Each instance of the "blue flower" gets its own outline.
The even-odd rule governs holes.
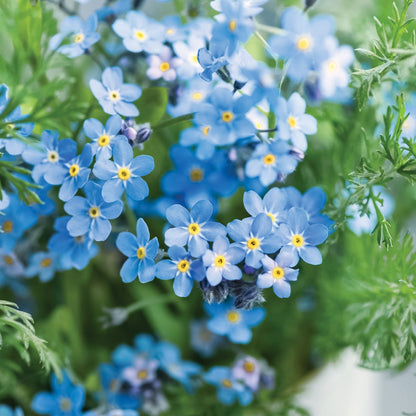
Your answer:
[[[251,341],[252,335],[250,328],[259,325],[265,317],[265,312],[264,308],[258,307],[248,310],[237,309],[233,306],[234,300],[230,299],[219,304],[214,303],[210,304],[204,303],[204,308],[211,317],[208,322],[207,326],[210,331],[219,335],[226,335],[232,343],[246,344]]]
[[[205,48],[198,49],[197,59],[199,63],[202,67],[204,69],[200,76],[204,81],[208,82],[212,82],[212,75],[217,71],[228,63],[226,56],[226,52],[228,45],[226,40],[220,39],[212,39],[210,42],[209,50]]]
[[[16,407],[14,410],[10,407],[6,405],[0,405],[0,416],[24,416],[24,414],[21,408],[20,407]]]
[[[112,115],[118,114],[126,116],[134,117],[139,115],[139,111],[132,102],[136,100],[140,97],[142,92],[141,88],[133,84],[123,84],[123,75],[122,70],[118,67],[110,67],[105,69],[102,75],[102,83],[94,79],[91,79],[89,84],[92,92],[99,102],[105,112]]]
[[[307,147],[307,141],[305,135],[315,134],[317,131],[317,121],[312,115],[305,114],[306,104],[305,102],[298,93],[293,93],[287,102],[283,98],[279,97],[276,115],[278,119],[277,123],[278,131],[278,137],[283,140],[290,140],[294,146],[302,151],[306,151]]]
[[[203,357],[211,357],[215,352],[217,348],[223,341],[222,337],[209,331],[207,327],[207,322],[204,318],[204,320],[195,320],[191,321],[190,326],[190,341],[191,347]]]
[[[291,147],[285,141],[277,140],[269,144],[263,143],[258,144],[250,159],[247,163],[245,169],[245,174],[250,178],[258,178],[263,186],[268,186],[277,180],[282,181],[286,175],[293,172],[296,168],[298,162],[294,156],[290,153]]]
[[[332,17],[323,15],[316,16],[309,21],[307,15],[299,9],[295,7],[290,7],[283,12],[281,23],[285,34],[272,37],[269,42],[273,50],[281,58],[288,60],[287,67],[287,75],[295,81],[301,81],[306,78],[310,70],[317,69],[325,53],[323,46],[326,37],[333,35],[334,31],[334,22]]]
[[[92,150],[98,159],[102,157],[108,159],[112,156],[112,147],[116,138],[122,127],[122,119],[116,115],[110,117],[107,121],[104,128],[101,122],[93,118],[88,119],[85,121],[83,126],[86,136],[92,140]]]
[[[265,195],[263,199],[254,191],[249,191],[244,193],[243,198],[244,206],[246,210],[252,217],[256,217],[259,213],[264,213],[269,216],[272,221],[273,229],[277,229],[279,223],[285,221],[287,213],[286,211],[287,197],[284,191],[278,188],[271,188]]]
[[[38,275],[41,282],[46,282],[50,280],[54,277],[55,272],[61,270],[60,260],[59,256],[55,253],[42,252],[38,252],[33,255],[30,259],[26,274],[29,278]]]
[[[126,261],[123,265],[120,272],[123,282],[128,283],[132,282],[138,276],[141,283],[146,283],[153,280],[155,275],[155,266],[154,259],[157,253],[159,246],[158,241],[156,237],[149,241],[150,237],[148,227],[141,217],[137,222],[136,227],[137,237],[128,232],[122,232],[117,238],[116,243],[117,247],[122,253],[128,257]]]
[[[176,80],[176,69],[181,62],[179,58],[172,56],[172,51],[168,46],[164,46],[158,55],[151,54],[146,60],[149,66],[146,72],[146,74],[150,80],[154,80],[162,78],[166,81],[170,82]]]
[[[0,268],[4,274],[10,277],[14,278],[19,277],[23,277],[25,274],[25,270],[23,265],[16,255],[12,251],[4,250],[0,249]]]
[[[127,140],[120,140],[115,143],[113,149],[113,161],[102,159],[96,162],[93,171],[94,175],[105,181],[102,191],[102,195],[105,202],[113,202],[120,199],[125,189],[127,194],[132,199],[138,201],[147,197],[149,192],[148,185],[141,177],[150,173],[154,167],[154,162],[152,157],[147,155],[139,155],[133,159],[133,151]]]
[[[253,398],[252,392],[239,381],[234,378],[234,377],[230,368],[222,366],[214,366],[203,377],[206,382],[217,387],[217,397],[220,402],[226,405],[231,405],[236,399],[241,405],[246,406],[252,402]]]
[[[141,356],[137,356],[134,360],[132,365],[124,368],[121,374],[122,379],[128,382],[131,386],[134,393],[138,393],[143,385],[148,383],[152,383],[156,378],[156,372],[158,368],[159,364],[157,360],[152,359],[148,359]]]
[[[101,193],[102,188],[97,184],[92,182],[88,182],[83,189],[87,198],[76,196],[69,200],[64,206],[65,211],[72,216],[67,225],[68,230],[71,236],[76,237],[82,236],[87,234],[90,239],[98,241],[103,241],[107,239],[111,231],[111,225],[109,220],[119,217],[123,209],[123,204],[119,201],[108,203],[104,202]]]
[[[85,399],[85,389],[81,386],[75,386],[70,380],[66,371],[63,371],[62,376],[62,381],[60,382],[55,374],[52,375],[51,382],[53,393],[45,392],[41,392],[36,394],[32,401],[31,406],[36,413],[54,416],[80,416],[82,413],[82,409]]]
[[[289,282],[297,280],[299,270],[291,268],[296,265],[298,261],[298,257],[290,252],[281,251],[277,256],[275,260],[274,260],[267,256],[262,259],[263,268],[266,273],[259,274],[257,281],[257,286],[264,289],[273,286],[274,293],[280,298],[286,298],[290,296],[291,290]]]
[[[281,241],[283,246],[280,253],[297,258],[301,258],[307,263],[314,265],[318,265],[322,263],[322,257],[320,251],[316,246],[324,242],[328,236],[328,228],[322,224],[309,224],[306,212],[302,208],[294,207],[288,211],[287,219],[287,223],[281,223],[276,233]]]
[[[118,19],[113,23],[113,29],[117,35],[123,38],[123,44],[127,50],[138,53],[143,51],[149,53],[159,53],[161,50],[165,35],[164,26],[154,20],[147,17],[144,13],[136,11],[131,11],[126,14],[126,20]]]
[[[92,161],[93,156],[90,144],[86,144],[80,156],[76,156],[64,163],[56,163],[51,165],[49,169],[45,174],[44,177],[47,182],[53,185],[61,185],[58,196],[63,201],[67,201],[75,195],[78,189],[83,187],[87,182],[89,178],[91,170],[89,167]],[[67,142],[70,148],[68,151],[72,150],[72,144]]]
[[[54,167],[67,162],[75,156],[77,147],[76,142],[71,139],[63,139],[58,142],[58,137],[59,135],[57,131],[44,130],[41,135],[41,145],[37,147],[29,147],[23,152],[22,157],[25,162],[34,165],[32,176],[35,182],[40,183],[44,180],[49,183],[45,177]]]
[[[267,2],[269,0],[239,0],[238,2],[240,3],[243,8],[243,15],[248,17],[252,17],[262,12],[264,8],[260,7],[260,6]],[[211,8],[212,8],[217,11],[222,12],[222,7],[223,1],[221,0],[212,0],[210,4]]]
[[[236,246],[243,249],[246,254],[246,265],[255,268],[259,268],[261,265],[261,260],[267,252],[267,254],[276,252],[281,246],[280,239],[272,231],[272,221],[268,215],[261,213],[254,218],[247,218],[243,220],[235,220],[227,225],[227,230],[229,235],[235,242]]]
[[[210,221],[213,213],[213,206],[209,201],[201,200],[194,204],[190,211],[178,204],[170,206],[166,211],[167,220],[175,227],[168,229],[165,233],[165,242],[167,246],[178,246],[182,247],[188,245],[190,254],[194,257],[200,257],[205,253],[208,247],[208,241],[212,241],[219,235],[225,236],[226,232],[225,228],[222,224]]]
[[[84,269],[92,258],[96,255],[98,251],[97,247],[88,236],[72,237],[69,233],[67,226],[70,217],[61,217],[56,220],[54,228],[58,232],[49,239],[48,246],[49,251],[60,255],[61,264],[63,269],[67,270],[73,267],[79,270]]]
[[[167,16],[162,19],[162,23],[165,29],[165,41],[175,45],[179,41],[183,40],[186,36],[185,28],[182,24],[181,20],[179,16]]]
[[[81,55],[100,39],[100,34],[95,32],[97,27],[98,20],[96,15],[92,14],[84,23],[78,16],[69,16],[63,19],[61,25],[61,32],[51,37],[49,45],[50,49],[55,50],[71,58],[73,58]],[[61,46],[63,39],[70,39],[71,43]]]
[[[242,261],[245,257],[245,252],[240,248],[234,246],[230,247],[230,243],[226,237],[219,235],[214,240],[212,251],[208,249],[203,256],[203,262],[205,267],[207,267],[206,278],[211,286],[216,286],[221,282],[223,278],[227,280],[237,280],[242,278],[242,271],[235,265]]]
[[[163,260],[157,263],[156,268],[156,277],[163,280],[167,280],[174,279],[173,288],[176,295],[180,297],[188,297],[193,288],[193,280],[200,281],[204,278],[205,272],[201,260],[192,260],[190,256],[183,247],[173,246],[169,248],[168,253],[171,260]]]
[[[200,374],[201,370],[201,366],[193,362],[182,360],[179,348],[175,345],[167,342],[159,342],[155,349],[155,356],[159,361],[161,369],[169,375],[169,376],[183,384],[188,391],[192,391],[192,378]]]

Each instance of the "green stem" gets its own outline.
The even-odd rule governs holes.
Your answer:
[[[259,30],[273,34],[280,35],[285,35],[288,33],[284,30],[279,28],[261,24],[256,22],[255,25],[256,29]]]
[[[128,203],[127,197],[125,194],[123,197],[124,209],[124,211],[126,216],[129,230],[134,234],[135,234],[137,220],[136,216]]]
[[[192,120],[194,116],[194,113],[190,113],[183,115],[160,123],[155,126],[151,128],[156,131],[156,130],[161,129],[168,127],[187,121]]]

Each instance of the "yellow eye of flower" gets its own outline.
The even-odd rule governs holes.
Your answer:
[[[232,33],[233,32],[236,30],[237,22],[235,20],[231,20],[229,23],[229,29]]]
[[[159,67],[159,69],[163,72],[165,72],[169,70],[170,68],[170,64],[167,62],[162,62]]]
[[[137,30],[134,32],[134,36],[141,41],[145,40],[147,36],[143,31]]]
[[[92,218],[98,218],[96,217],[100,216],[100,211],[99,207],[94,206],[89,209],[89,216]]]
[[[243,365],[244,372],[245,371],[249,373],[250,373],[254,372],[255,368],[255,366],[252,362],[248,361],[245,361]]]
[[[98,140],[98,144],[100,147],[104,147],[108,146],[110,142],[110,138],[107,134],[100,136]]]
[[[85,38],[84,34],[80,33],[79,33],[74,36],[74,43],[81,43]]]
[[[236,311],[231,311],[227,313],[227,320],[231,323],[236,323],[240,321],[240,313]]]
[[[124,180],[128,180],[130,178],[131,174],[129,169],[124,167],[123,167],[118,170],[118,175],[119,179]]]
[[[234,117],[234,115],[233,113],[229,111],[226,111],[222,113],[222,120],[227,123],[232,121]]]
[[[8,233],[9,233],[13,230],[14,226],[12,221],[8,220],[5,220],[3,224],[3,232]]]
[[[329,63],[328,61],[327,67],[330,72],[336,72],[338,68],[338,63],[335,61],[330,61]]]
[[[145,379],[147,376],[148,372],[145,370],[139,370],[137,373],[137,378],[140,379]]]
[[[231,388],[232,386],[232,384],[230,380],[229,379],[225,379],[223,380],[222,381],[222,385],[227,388]]]
[[[60,410],[64,412],[69,412],[72,408],[72,403],[70,399],[68,398],[62,398],[60,401]]]
[[[303,246],[304,242],[304,240],[302,236],[298,235],[293,235],[292,239],[292,243],[295,247],[299,247]]]
[[[6,255],[3,257],[3,261],[4,259],[5,264],[10,266],[14,264],[14,261],[12,257],[8,255]]]
[[[55,151],[49,151],[48,154],[47,158],[49,162],[54,163],[55,163],[59,160],[59,156],[57,152]]]
[[[215,266],[221,268],[223,268],[226,264],[226,260],[224,256],[221,255],[217,255],[214,261]]]
[[[274,163],[276,158],[275,157],[273,154],[266,154],[268,155],[264,156],[263,160],[264,164],[269,165],[275,164]]]
[[[296,44],[297,49],[303,52],[310,50],[312,46],[312,42],[313,43],[311,38],[309,35],[305,35],[300,37],[299,37]]]
[[[273,223],[274,224],[276,220],[274,215],[270,213],[267,213],[267,214],[272,221]]]
[[[40,266],[43,268],[49,267],[52,263],[52,262],[51,258],[45,258],[41,261]]]
[[[71,177],[75,177],[79,173],[80,169],[79,165],[75,164],[74,164],[70,166],[69,170],[69,174]]]
[[[247,242],[246,244],[248,248],[252,250],[257,249],[260,245],[260,240],[256,238],[250,238]]]
[[[118,91],[110,91],[109,96],[110,100],[114,101],[118,101],[120,99],[120,95]]]
[[[272,275],[274,279],[278,280],[283,278],[284,276],[284,272],[283,268],[279,267],[275,267],[272,271]]]
[[[186,260],[181,260],[177,265],[177,269],[182,273],[183,273],[187,272],[190,266],[190,262]]]
[[[204,177],[204,173],[202,169],[198,168],[192,168],[190,172],[190,180],[193,182],[200,182],[202,181]]]
[[[208,134],[210,130],[210,126],[206,126],[202,129],[203,135],[207,136],[205,135],[209,135]]]
[[[146,251],[145,247],[139,247],[137,250],[137,256],[139,259],[143,259],[146,255]]]
[[[295,117],[291,116],[289,116],[287,120],[288,123],[291,128],[295,128],[297,125],[297,121]]]
[[[191,223],[188,227],[188,231],[191,235],[195,235],[199,234],[200,230],[200,226],[196,223]]]
[[[166,30],[166,34],[169,35],[171,35],[175,33],[174,29],[170,28]]]
[[[192,62],[194,62],[196,65],[198,62],[198,58],[196,54],[191,56],[193,57],[191,58]]]
[[[192,95],[192,99],[195,101],[201,101],[203,98],[203,94],[200,92],[194,92]]]

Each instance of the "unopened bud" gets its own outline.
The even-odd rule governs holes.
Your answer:
[[[305,8],[304,10],[306,11],[311,7],[318,1],[316,0],[305,0]]]
[[[289,152],[289,154],[295,158],[299,162],[303,160],[305,156],[305,153],[299,149],[295,147],[292,147]]]

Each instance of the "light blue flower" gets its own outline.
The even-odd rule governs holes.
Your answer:
[[[137,221],[136,228],[137,237],[128,232],[122,232],[117,238],[116,243],[117,247],[122,253],[128,257],[120,272],[123,282],[127,283],[131,282],[138,276],[141,283],[146,283],[153,280],[155,275],[155,266],[154,259],[157,253],[159,246],[158,241],[156,237],[149,241],[150,237],[148,228],[142,217]]]
[[[41,282],[46,282],[53,278],[56,271],[62,270],[60,262],[60,257],[55,253],[41,252],[33,254],[30,260],[28,267],[26,271],[26,276],[31,277],[38,275]]]
[[[203,48],[199,49],[197,55],[197,59],[204,71],[199,75],[203,80],[207,82],[211,82],[213,74],[228,63],[226,55],[227,45],[228,47],[226,40],[220,39],[211,39],[209,49]]]
[[[226,232],[225,228],[222,224],[210,221],[213,213],[213,205],[208,201],[202,200],[194,204],[190,211],[178,204],[170,206],[166,211],[166,219],[175,227],[168,229],[165,233],[165,242],[167,246],[178,246],[182,247],[188,245],[190,254],[194,257],[200,257],[205,253],[208,247],[208,241],[212,241],[219,235],[225,236]]]
[[[91,79],[89,84],[92,92],[99,102],[105,112],[112,115],[119,114],[125,116],[135,117],[139,115],[139,111],[132,102],[137,100],[141,95],[141,88],[134,84],[124,84],[122,70],[118,67],[109,67],[104,70],[102,76],[102,83],[94,79]]]

